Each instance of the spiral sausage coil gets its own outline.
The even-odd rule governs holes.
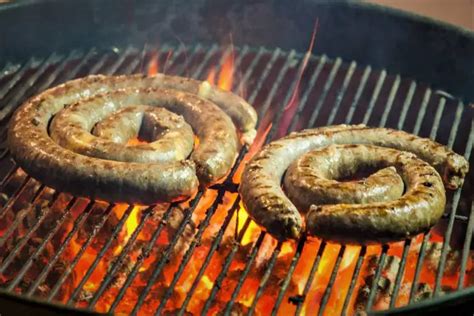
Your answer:
[[[16,112],[11,120],[8,135],[8,144],[14,159],[29,174],[51,187],[76,195],[116,202],[148,204],[164,201],[168,202],[186,199],[193,195],[199,187],[206,187],[222,179],[232,167],[242,141],[250,144],[253,140],[257,118],[255,110],[240,97],[204,82],[178,77],[160,74],[153,76],[134,75],[130,76],[109,76],[95,75],[71,81],[45,91],[24,103]],[[134,145],[128,143],[129,139],[138,138],[144,141]]]
[[[311,235],[342,243],[368,244],[407,238],[431,228],[443,214],[446,201],[445,188],[454,189],[461,187],[469,166],[465,159],[448,148],[429,139],[422,138],[405,132],[386,128],[373,128],[362,125],[337,125],[296,132],[267,145],[251,159],[245,168],[239,189],[244,206],[251,217],[278,240],[297,239],[304,229]],[[363,180],[341,181],[337,179],[352,176],[360,169],[378,170]]]

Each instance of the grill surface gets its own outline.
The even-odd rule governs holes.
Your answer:
[[[73,78],[95,73],[112,75],[146,72],[151,61],[158,55],[160,72],[205,79],[212,68],[217,67],[217,74],[230,50],[222,50],[218,46],[202,47],[198,45],[190,49],[162,46],[157,54],[150,47],[139,50],[132,47],[101,52],[72,52],[67,56],[52,55],[45,59],[33,58],[22,65],[7,64],[0,73],[0,188],[3,206],[0,211],[0,285],[7,291],[101,311],[133,313],[197,312],[288,313],[352,313],[356,309],[384,309],[414,302],[422,297],[433,297],[474,284],[474,272],[471,266],[471,238],[474,230],[473,173],[469,174],[463,189],[450,194],[445,216],[431,232],[403,242],[364,247],[339,245],[303,236],[296,244],[278,243],[255,226],[240,207],[236,189],[242,161],[248,157],[248,148],[243,148],[236,164],[226,181],[198,194],[192,201],[183,204],[182,216],[172,234],[167,229],[173,216],[172,205],[160,213],[154,208],[107,204],[69,196],[46,187],[21,171],[10,158],[5,140],[8,120],[15,108],[27,98],[49,87]],[[234,92],[245,94],[246,99],[256,107],[260,117],[259,134],[265,143],[298,129],[342,123],[358,123],[402,129],[447,145],[465,156],[474,166],[471,154],[474,141],[473,109],[445,92],[431,90],[429,86],[387,72],[325,56],[311,57],[308,66],[304,68],[304,55],[291,51],[257,49],[243,47],[235,50]],[[177,251],[187,230],[194,225],[193,232],[185,242],[188,248],[182,252]],[[455,273],[450,273],[451,260],[455,260]],[[291,100],[296,88],[299,92],[295,103]],[[303,79],[298,87],[300,72]]]

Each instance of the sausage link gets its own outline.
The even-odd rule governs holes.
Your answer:
[[[245,101],[229,92],[203,84],[199,81],[160,74],[151,78],[140,75],[109,77],[98,75],[75,80],[48,90],[29,100],[18,109],[10,122],[8,134],[8,143],[14,158],[23,169],[47,185],[75,194],[89,196],[93,198],[123,202],[149,204],[162,201],[173,201],[188,198],[196,192],[199,182],[203,187],[212,184],[227,174],[235,159],[239,145],[236,126],[244,138],[255,131],[256,113]],[[199,143],[188,160],[179,160],[188,156],[194,140],[187,136],[171,154],[151,156],[144,153],[157,146],[161,149],[169,148],[164,143],[178,139],[178,135],[189,135],[190,127],[186,127],[178,116],[168,116],[174,120],[167,132],[160,132],[160,122],[156,116],[157,111],[168,111],[181,114],[199,138]],[[131,122],[136,125],[140,118],[150,138],[161,134],[160,139],[147,145],[125,146],[124,139],[137,132],[138,125],[121,132],[119,138],[100,138],[95,135],[110,132],[118,122]],[[103,152],[115,147],[116,160]],[[49,134],[49,124],[54,117],[51,127],[51,138]],[[127,113],[125,108],[130,107],[134,108]],[[105,125],[99,124],[102,119],[106,120]],[[107,121],[107,115],[115,116]],[[152,111],[148,106],[156,107]],[[85,156],[91,153],[94,157]]]
[[[185,119],[181,116],[162,108],[150,106],[127,106],[123,103],[120,103],[124,108],[114,112],[113,107],[103,108],[99,104],[101,100],[99,98],[90,102],[77,103],[72,106],[60,111],[53,119],[50,129],[51,138],[60,145],[81,154],[102,159],[129,162],[168,162],[186,159],[192,153],[194,141],[194,134],[190,125],[186,123]],[[127,140],[141,136],[151,142],[134,146],[126,146]],[[93,117],[90,110],[91,106],[101,110],[101,115]],[[93,127],[93,135],[89,132]],[[156,129],[160,129],[161,133],[157,133]]]
[[[331,241],[347,243],[366,244],[390,241],[411,237],[429,229],[440,219],[443,214],[446,200],[444,186],[441,178],[434,168],[413,154],[392,149],[372,146],[358,146],[354,148],[348,148],[344,145],[336,146],[335,150],[345,153],[351,150],[354,154],[367,155],[377,155],[383,164],[395,166],[406,184],[406,191],[404,195],[397,199],[391,201],[377,202],[365,204],[352,204],[346,203],[327,205],[312,205],[307,215],[307,230],[309,234],[324,238]]]
[[[337,204],[341,203],[352,204],[360,204],[376,202],[389,201],[399,198],[404,193],[404,183],[394,166],[389,166],[380,154],[382,150],[373,150],[370,146],[364,147],[357,145],[345,145],[341,151],[341,145],[333,145],[310,151],[294,161],[290,166],[284,177],[284,187],[287,195],[301,213],[306,213],[313,204],[319,205],[324,204]],[[340,182],[336,179],[353,176],[361,170],[374,170],[384,168],[361,180]]]
[[[372,145],[392,148],[413,153],[421,159],[432,165],[443,177],[444,184],[449,188],[456,188],[462,185],[464,177],[468,170],[468,164],[466,160],[446,147],[428,139],[421,138],[406,132],[383,128],[370,128],[363,125],[337,125],[293,133],[266,146],[251,159],[244,170],[239,188],[243,203],[249,214],[257,223],[266,228],[269,233],[281,240],[298,237],[302,229],[303,221],[296,207],[285,194],[280,185],[283,175],[293,161],[309,151],[333,144],[359,144]]]

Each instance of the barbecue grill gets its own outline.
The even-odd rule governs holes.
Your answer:
[[[98,312],[144,314],[255,314],[352,314],[359,311],[410,312],[469,305],[473,298],[474,271],[471,241],[474,229],[473,173],[468,174],[463,188],[449,194],[445,216],[431,231],[401,242],[369,246],[340,245],[304,236],[297,242],[279,243],[250,221],[240,203],[237,187],[243,164],[263,144],[296,130],[333,124],[347,123],[396,128],[434,139],[466,157],[473,167],[474,121],[472,102],[474,98],[474,36],[468,32],[429,20],[366,4],[345,3],[246,1],[230,4],[217,1],[169,2],[90,1],[72,2],[46,1],[20,1],[0,6],[0,28],[5,31],[0,38],[0,193],[0,280],[2,309],[49,314]],[[254,146],[242,148],[236,163],[225,181],[199,193],[190,201],[172,205],[140,206],[94,201],[53,190],[38,182],[20,169],[11,158],[6,143],[6,132],[11,114],[25,99],[61,82],[91,74],[151,73],[156,71],[214,81],[244,96],[259,112],[259,132]],[[305,53],[316,20],[318,24],[314,54]]]

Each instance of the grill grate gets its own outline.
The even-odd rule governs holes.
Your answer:
[[[363,305],[367,310],[393,307],[417,300],[418,288],[432,253],[428,252],[435,243],[441,247],[435,269],[430,275],[433,289],[427,296],[440,296],[446,284],[454,290],[473,284],[471,242],[474,226],[471,183],[469,177],[463,190],[456,191],[449,200],[445,217],[431,232],[403,242],[374,246],[342,246],[304,237],[294,244],[276,243],[268,234],[259,230],[243,212],[235,187],[242,161],[247,159],[249,148],[243,148],[231,173],[224,182],[198,194],[192,201],[183,204],[182,220],[156,256],[156,245],[168,229],[175,205],[169,205],[158,222],[154,221],[156,210],[152,207],[138,210],[132,205],[125,206],[85,200],[51,190],[22,172],[10,158],[5,140],[8,120],[15,108],[26,98],[61,82],[88,74],[127,74],[145,71],[156,56],[161,71],[204,79],[213,67],[218,72],[227,56],[233,52],[214,45],[208,48],[196,44],[191,50],[164,46],[157,50],[147,46],[141,50],[130,47],[103,52],[92,49],[86,52],[73,51],[67,56],[51,55],[44,59],[32,58],[23,65],[6,65],[0,76],[0,192],[6,195],[0,214],[0,219],[9,225],[0,226],[0,285],[7,291],[101,311],[162,314],[170,311],[181,315],[187,312],[213,313],[219,309],[226,315],[236,311],[248,313],[305,313],[318,306],[318,314],[354,312],[364,287],[368,289]],[[232,88],[237,92],[245,91],[248,101],[256,106],[260,119],[259,131],[265,143],[298,129],[338,123],[359,123],[403,129],[446,144],[472,161],[471,153],[474,140],[473,109],[443,92],[390,73],[327,57],[311,57],[308,66],[304,67],[304,56],[294,51],[255,49],[245,46],[235,50],[235,81]],[[386,290],[379,285],[387,276],[386,267],[397,258],[393,280],[389,281],[388,304],[377,304],[378,297]],[[459,252],[459,271],[454,279],[445,272],[452,248]],[[176,257],[175,252],[187,227],[192,224],[196,227],[184,253]],[[139,253],[128,268],[118,289],[112,288],[133,253]],[[104,263],[108,265],[91,291],[91,283]],[[189,266],[197,265],[193,280],[186,279]],[[137,223],[125,238],[124,232],[136,216]],[[97,255],[90,257],[88,250],[95,247]],[[145,280],[137,281],[144,271],[148,273]],[[78,275],[78,267],[85,266],[83,273]],[[374,273],[368,282],[367,269]],[[54,282],[49,288],[46,281],[52,278]],[[187,289],[177,295],[179,286]],[[160,292],[155,289],[157,283],[162,285]],[[23,228],[25,221],[30,223],[27,230]],[[405,292],[405,301],[401,300],[400,293]],[[151,264],[147,261],[154,256],[156,260]],[[66,266],[56,271],[61,262]],[[98,221],[88,228],[97,216]],[[256,274],[259,282],[254,284]]]

